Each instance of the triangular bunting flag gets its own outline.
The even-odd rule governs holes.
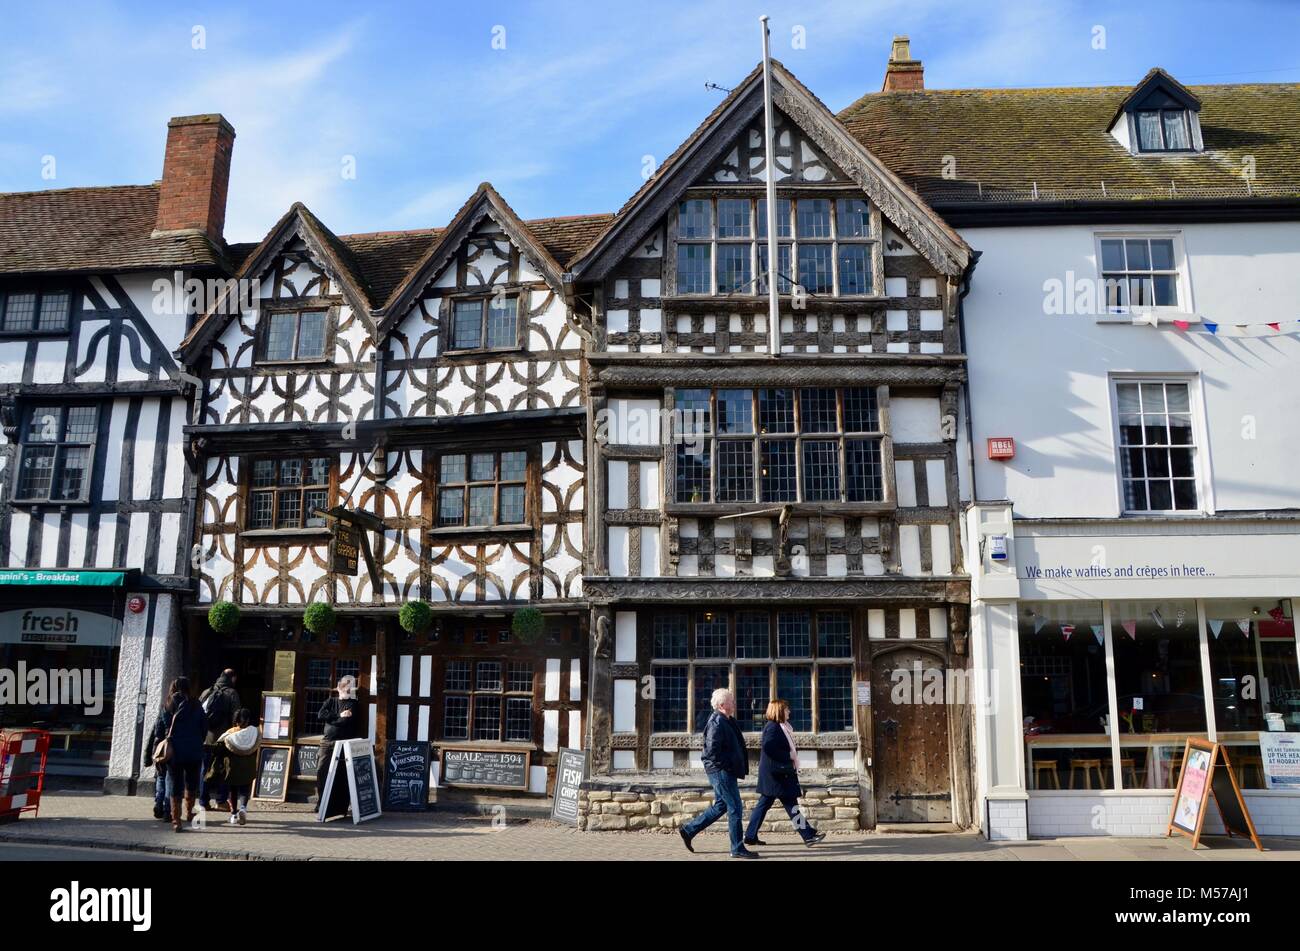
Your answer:
[[[1034,621],[1034,633],[1038,634],[1045,625],[1046,621],[1045,619],[1039,616],[1035,616]]]
[[[1093,633],[1099,645],[1104,644],[1103,626],[1099,624],[1093,624],[1091,627]]]
[[[1249,619],[1241,619],[1236,622],[1239,628],[1245,636],[1249,637],[1251,622]]]
[[[1271,322],[1266,325],[1275,331],[1280,331],[1280,323],[1276,322]]]
[[[1220,326],[1216,323],[1210,322],[1205,322],[1203,325],[1210,334],[1213,335],[1217,334],[1218,326]]]
[[[1062,624],[1061,629],[1064,639],[1068,642],[1074,631],[1074,625],[1070,624]]]
[[[1136,640],[1136,620],[1130,620],[1121,622],[1122,628],[1126,631],[1132,640]]]
[[[1181,320],[1174,320],[1173,323],[1176,328],[1181,331],[1187,331],[1190,325],[1189,321]]]
[[[1208,623],[1213,635],[1217,639],[1219,636],[1224,622],[1220,620],[1209,620]]]
[[[1165,627],[1163,616],[1157,607],[1150,612],[1150,616],[1155,623],[1162,629]]]
[[[1268,613],[1273,620],[1278,623],[1282,623],[1285,617],[1285,613],[1281,606],[1270,609]]]

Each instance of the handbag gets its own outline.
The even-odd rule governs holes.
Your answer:
[[[174,713],[166,735],[156,746],[153,753],[153,761],[156,767],[165,765],[174,757],[174,747],[171,739],[175,724],[185,706],[184,701]]]

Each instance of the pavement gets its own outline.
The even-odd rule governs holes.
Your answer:
[[[347,818],[319,824],[307,806],[254,804],[245,827],[228,826],[228,813],[209,812],[204,826],[175,834],[168,824],[151,818],[151,799],[79,792],[45,792],[37,818],[25,813],[17,822],[0,825],[0,860],[33,860],[37,849],[49,849],[48,858],[77,858],[92,850],[116,850],[115,859],[128,852],[201,859],[288,860],[468,860],[703,861],[728,858],[725,825],[721,822],[695,839],[696,855],[687,853],[677,835],[654,832],[583,832],[522,811],[512,814],[510,805],[483,806],[480,813],[439,810],[417,815],[391,813],[355,827]],[[1027,843],[989,843],[976,833],[882,833],[878,832],[831,833],[817,848],[804,848],[794,834],[765,834],[764,857],[795,860],[957,861],[1287,861],[1300,860],[1300,838],[1265,838],[1262,854],[1241,841],[1207,837],[1194,853],[1186,838],[1067,838],[1034,840]]]

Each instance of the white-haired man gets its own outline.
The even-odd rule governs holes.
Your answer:
[[[758,853],[748,850],[743,841],[743,809],[737,782],[748,774],[748,759],[743,734],[735,719],[735,697],[729,689],[719,687],[711,696],[712,712],[704,730],[702,759],[708,779],[715,795],[715,801],[703,812],[682,826],[679,832],[688,850],[694,852],[692,841],[694,836],[717,820],[725,813],[728,817],[731,856],[737,858],[759,858]]]
[[[366,732],[365,712],[357,696],[357,679],[351,675],[345,675],[339,679],[337,686],[337,696],[327,699],[317,715],[323,729],[323,735],[318,748],[318,766],[316,783],[318,799],[322,796],[335,743],[364,736]]]

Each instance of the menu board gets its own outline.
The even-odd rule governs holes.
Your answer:
[[[318,821],[325,821],[333,816],[340,815],[350,806],[354,825],[381,816],[382,810],[373,746],[367,738],[335,742],[332,750],[330,766],[318,809]]]
[[[1176,831],[1192,838],[1192,849],[1196,848],[1200,841],[1209,798],[1212,794],[1228,836],[1250,837],[1258,851],[1262,848],[1228,758],[1227,750],[1219,744],[1190,737],[1186,742],[1183,763],[1175,790],[1173,811],[1167,828],[1167,836]]]
[[[555,789],[551,817],[556,820],[576,825],[578,820],[579,791],[586,772],[586,753],[580,750],[560,749],[556,773]]]
[[[529,773],[530,751],[487,750],[479,749],[443,749],[441,779],[444,785],[510,788],[527,789]]]
[[[317,775],[320,748],[317,742],[297,743],[294,748],[292,778],[315,781]]]
[[[1185,754],[1179,782],[1175,797],[1175,805],[1171,824],[1189,835],[1199,835],[1206,798],[1212,750],[1190,746],[1190,740]]]
[[[261,746],[258,751],[257,771],[253,795],[254,799],[270,800],[284,802],[287,796],[290,760],[292,751],[288,746]]]
[[[430,743],[423,741],[405,741],[389,740],[386,746],[385,798],[383,807],[389,811],[424,811],[428,804],[430,762]]]
[[[290,692],[262,692],[262,709],[261,738],[264,742],[289,744],[292,740],[294,695]]]

